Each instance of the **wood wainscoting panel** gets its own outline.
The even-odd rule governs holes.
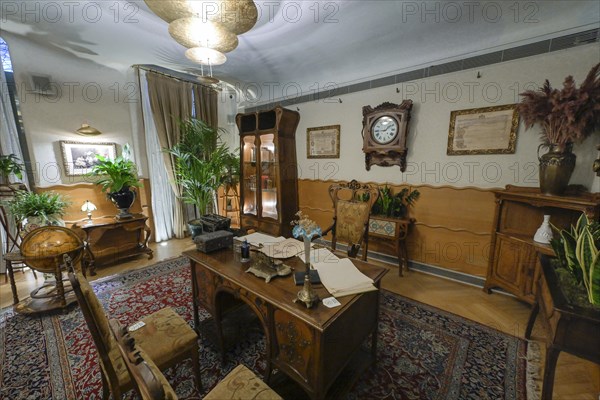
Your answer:
[[[419,190],[420,197],[410,211],[410,216],[418,221],[431,227],[438,226],[453,229],[460,229],[478,233],[490,234],[493,227],[495,208],[495,197],[492,189],[483,189],[470,187],[458,188],[447,186],[433,187],[426,184],[412,187]]]
[[[409,212],[409,216],[417,220],[412,228],[407,241],[407,246],[410,260],[485,278],[487,269],[491,236],[495,206],[495,198],[492,189],[468,188],[457,188],[449,186],[434,187],[429,185],[416,185],[409,188],[418,190],[422,194]],[[333,217],[333,206],[328,194],[328,186],[341,181],[330,181],[299,179],[299,198],[300,210],[314,220],[324,229],[331,225]],[[368,250],[396,256],[395,245],[388,241],[370,238]],[[392,189],[395,194],[408,185],[387,183]],[[386,183],[363,182],[381,186]],[[326,240],[332,239],[326,236]]]

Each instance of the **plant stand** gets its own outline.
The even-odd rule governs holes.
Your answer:
[[[564,351],[595,363],[600,364],[600,347],[598,343],[598,332],[600,332],[600,310],[587,309],[568,303],[560,288],[557,276],[547,256],[541,256],[542,272],[537,282],[537,292],[524,337],[530,339],[533,326],[539,313],[543,316],[543,320],[548,336],[546,342],[546,355],[541,400],[552,400],[555,368],[560,351]]]
[[[395,242],[396,246],[396,251],[399,264],[399,276],[403,277],[403,267],[404,265],[409,272],[408,255],[406,244],[406,239],[408,235],[410,226],[417,220],[412,218],[408,219],[399,219],[382,216],[371,216],[369,219],[369,228],[368,233],[369,237],[374,237]]]

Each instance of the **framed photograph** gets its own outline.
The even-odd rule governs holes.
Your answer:
[[[451,111],[447,150],[447,155],[497,154],[514,154],[519,120],[515,104],[506,105],[464,110]]]
[[[61,149],[66,176],[77,176],[84,175],[90,172],[92,167],[99,162],[96,157],[98,154],[109,159],[114,160],[116,156],[116,143],[94,143],[70,141],[60,141]]]
[[[340,125],[333,125],[331,126],[325,126],[321,127],[307,128],[307,158],[340,158]]]

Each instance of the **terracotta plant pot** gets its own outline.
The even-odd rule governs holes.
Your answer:
[[[572,153],[572,142],[562,146],[554,144],[549,146],[549,152],[541,156],[539,154],[540,148],[547,145],[541,144],[538,148],[540,187],[541,193],[552,195],[562,195],[567,187],[575,166],[576,160],[576,155]]]

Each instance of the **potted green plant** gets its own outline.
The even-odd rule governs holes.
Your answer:
[[[137,175],[137,167],[130,158],[129,144],[125,144],[123,150],[123,154],[111,160],[101,155],[96,155],[97,162],[94,165],[89,175],[102,177],[95,182],[95,183],[101,186],[103,192],[107,193],[107,196],[119,210],[118,219],[130,218],[132,216],[128,211],[135,200],[136,196],[136,192],[133,188],[142,186]]]
[[[200,214],[204,215],[212,211],[216,193],[219,187],[226,185],[236,185],[239,180],[239,157],[229,151],[228,147],[220,141],[220,130],[210,126],[203,121],[196,119],[189,119],[180,123],[181,135],[180,142],[171,148],[165,150],[175,158],[175,179],[182,189],[182,194],[181,198],[185,203],[194,205]],[[192,236],[193,237],[202,232],[202,224],[200,220],[195,219],[188,222]]]
[[[14,174],[17,178],[22,179],[22,171],[23,167],[21,163],[19,158],[14,154],[7,155],[0,155],[0,185],[7,185],[11,183],[9,179],[11,174]]]
[[[555,229],[558,233],[557,237],[550,242],[558,259],[558,267],[556,271],[564,293],[571,302],[578,305],[585,306],[586,302],[600,307],[600,225],[595,221],[590,221],[583,213],[575,226],[561,230]]]
[[[519,94],[523,97],[517,108],[519,113],[525,124],[527,130],[538,124],[542,127],[542,142],[538,148],[540,186],[542,193],[558,195],[562,194],[566,188],[575,166],[576,156],[572,152],[573,143],[582,141],[600,128],[600,108],[597,101],[600,96],[600,63],[591,69],[586,78],[578,89],[572,76],[567,76],[561,89],[552,88],[547,79],[544,84],[539,90],[529,90]],[[549,152],[540,157],[539,152],[542,147],[547,147]]]
[[[9,212],[22,224],[24,232],[28,232],[40,226],[55,225],[64,226],[62,219],[69,204],[64,197],[59,194],[51,192],[47,192],[37,193],[23,190],[15,191],[14,197],[7,202]]]
[[[389,186],[379,187],[379,196],[372,209],[372,214],[392,218],[401,219],[406,217],[408,212],[408,208],[413,205],[415,201],[419,198],[420,194],[419,190],[411,190],[408,188],[401,189],[398,193],[394,194]]]

